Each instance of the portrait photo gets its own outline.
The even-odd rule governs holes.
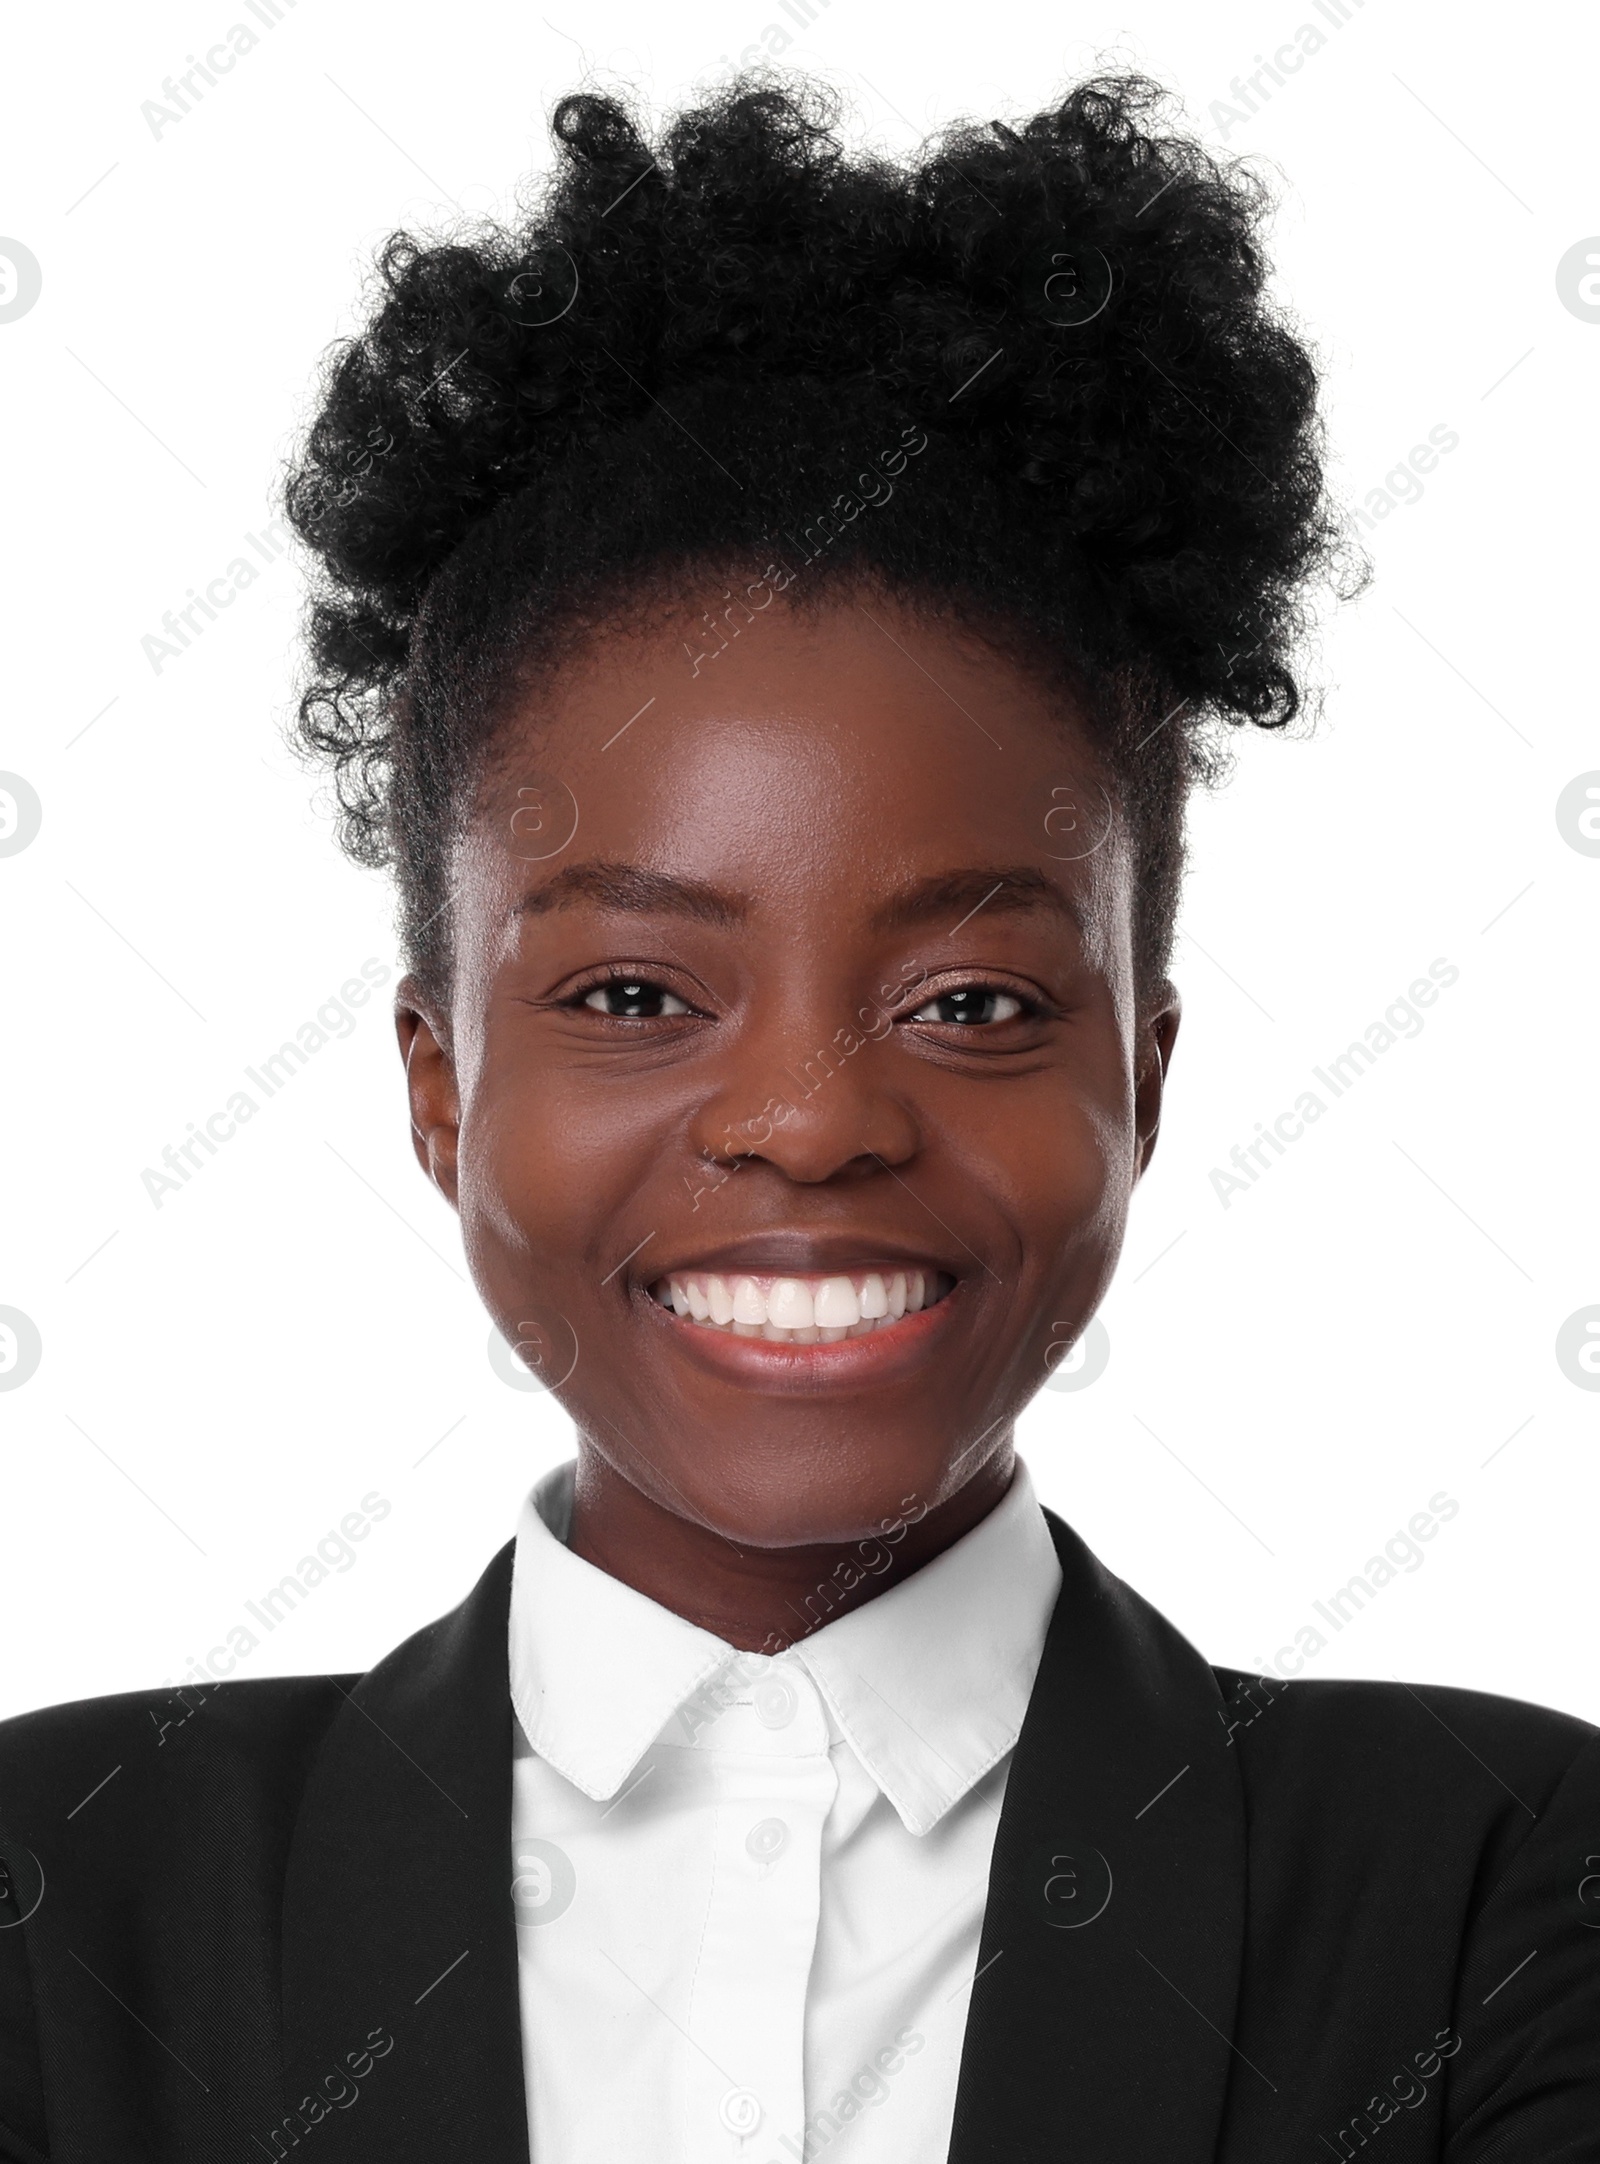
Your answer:
[[[168,0],[9,25],[13,117],[0,242],[11,693],[0,748],[9,1161],[1,1269],[0,2164],[437,2164],[1315,2164],[1577,2164],[1600,2159],[1600,1197],[1590,1144],[1599,1058],[1600,723],[1591,671],[1600,299],[1594,21],[1572,5],[1476,19],[1405,0],[905,10],[874,0],[697,0],[685,11]]]

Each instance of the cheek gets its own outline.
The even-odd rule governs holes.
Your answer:
[[[1045,1267],[1067,1268],[1076,1276],[1087,1268],[1096,1281],[1096,1296],[1122,1243],[1130,1195],[1133,1144],[1129,1124],[1096,1107],[1073,1102],[1050,1130],[1038,1174],[1040,1192],[1033,1205],[1035,1225]]]
[[[463,1113],[459,1146],[459,1196],[464,1241],[473,1272],[493,1307],[509,1292],[560,1286],[560,1299],[599,1283],[651,1224],[632,1230],[628,1210],[660,1158],[663,1138],[653,1130],[637,1092],[612,1091],[518,1058],[513,1047],[498,1047],[491,1040]]]
[[[1102,1109],[1073,1101],[1055,1106],[1055,1117],[1039,1126],[1020,1165],[1027,1177],[1014,1205],[1023,1248],[1008,1338],[1007,1366],[1028,1394],[1052,1379],[1064,1345],[1074,1345],[1107,1293],[1120,1257],[1126,1230],[1132,1158],[1129,1124]]]
[[[998,1091],[980,1126],[969,1117],[948,1137],[967,1177],[980,1182],[1003,1203],[1032,1261],[1049,1271],[1058,1257],[1119,1237],[1128,1202],[1133,1155],[1131,1121],[1074,1088],[1064,1087],[1059,1078],[1032,1091]]]

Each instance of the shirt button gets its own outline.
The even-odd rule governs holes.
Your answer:
[[[755,1825],[746,1837],[747,1852],[757,1861],[765,1863],[773,1861],[781,1852],[788,1840],[788,1828],[781,1819],[768,1818]]]
[[[769,1729],[778,1729],[788,1726],[793,1719],[798,1705],[797,1693],[787,1679],[778,1675],[771,1675],[761,1680],[754,1689],[753,1700],[758,1719]]]
[[[744,2137],[754,2132],[763,2118],[763,2108],[758,2098],[748,2090],[734,2088],[724,2093],[719,2106],[719,2118],[726,2129],[737,2136]]]

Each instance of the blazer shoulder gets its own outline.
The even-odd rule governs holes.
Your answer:
[[[49,1705],[0,1722],[0,1825],[19,1839],[42,1815],[73,1817],[99,1785],[115,1781],[125,1802],[142,1793],[155,1800],[167,1786],[164,1775],[179,1760],[204,1760],[213,1778],[226,1771],[229,1786],[280,1792],[300,1787],[332,1718],[360,1677],[330,1675],[230,1680],[108,1695]]]
[[[1307,1677],[1286,1679],[1216,1665],[1212,1668],[1228,1712],[1224,1724],[1231,1729],[1241,1711],[1246,1726],[1269,1706],[1281,1706],[1289,1712],[1289,1726],[1330,1740],[1409,1741],[1421,1720],[1446,1736],[1455,1728],[1485,1740],[1566,1764],[1600,1733],[1600,1728],[1580,1717],[1533,1702],[1486,1691],[1436,1684]]]
[[[1213,1669],[1221,1695],[1219,1713],[1227,1745],[1238,1750],[1245,1792],[1257,1808],[1275,1804],[1317,1818],[1348,1811],[1374,1823],[1449,1826],[1470,1815],[1483,1824],[1509,1810],[1527,1830],[1563,1788],[1592,1789],[1600,1802],[1600,1728],[1571,1714],[1508,1696],[1443,1685],[1261,1676],[1221,1667]]]

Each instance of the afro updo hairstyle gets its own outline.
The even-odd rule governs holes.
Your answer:
[[[652,141],[625,99],[580,91],[554,107],[555,169],[520,222],[429,245],[398,232],[382,246],[364,330],[329,350],[314,417],[285,483],[286,516],[316,562],[297,730],[303,750],[332,766],[347,853],[395,872],[407,964],[442,998],[450,983],[449,849],[472,810],[508,706],[608,623],[639,616],[688,574],[744,585],[781,564],[799,606],[869,587],[959,619],[1053,672],[1084,712],[1134,838],[1135,958],[1142,988],[1165,978],[1181,880],[1188,790],[1224,770],[1224,722],[1282,727],[1306,702],[1294,661],[1313,580],[1345,565],[1348,549],[1324,492],[1314,362],[1264,298],[1266,190],[1164,123],[1165,92],[1138,74],[1102,74],[1022,123],[954,124],[906,163],[844,146],[835,93],[791,72],[751,69],[682,111]],[[865,511],[864,485],[914,441],[912,467]]]

